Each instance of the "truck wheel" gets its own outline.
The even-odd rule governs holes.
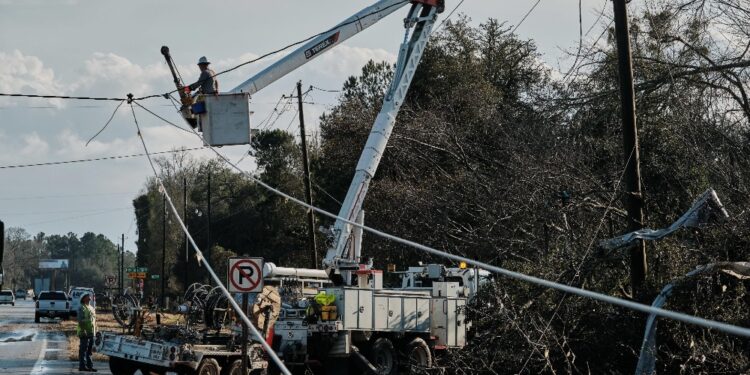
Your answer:
[[[413,374],[422,373],[423,370],[431,368],[433,360],[431,351],[426,341],[421,338],[417,337],[407,344],[405,352],[407,360],[407,369],[408,373]]]
[[[218,363],[215,359],[211,358],[204,358],[199,365],[196,372],[196,375],[220,375],[220,367]]]
[[[138,369],[136,365],[128,360],[116,357],[109,357],[109,368],[113,375],[133,375]]]
[[[383,375],[396,375],[398,372],[398,358],[391,340],[385,337],[379,337],[371,344],[369,351],[368,359],[377,369],[378,374]]]
[[[34,322],[36,323],[40,323],[40,317],[38,313],[35,313],[35,315]]]
[[[222,375],[242,375],[242,359],[238,359],[234,361],[229,366],[223,369]],[[243,375],[264,375],[267,373],[265,369],[257,369],[254,371],[248,368],[248,372]],[[250,366],[250,363],[247,364]]]

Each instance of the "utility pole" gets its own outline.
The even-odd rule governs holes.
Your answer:
[[[618,63],[622,117],[624,158],[626,163],[624,176],[625,190],[624,204],[628,215],[628,232],[634,231],[644,228],[644,216],[643,209],[644,203],[641,189],[639,148],[636,119],[635,96],[633,82],[633,74],[626,0],[613,0],[614,8],[614,16],[618,57]],[[645,242],[641,239],[631,251],[631,281],[634,297],[640,298],[647,273],[647,263]]]
[[[189,242],[188,235],[186,232],[184,237],[185,247],[184,278],[184,283],[183,285],[186,291],[188,286],[189,280],[188,276],[189,254]],[[188,203],[187,194],[187,181],[186,177],[183,177],[183,221],[184,219],[186,228],[187,228],[187,201]]]
[[[160,305],[165,309],[165,281],[166,277],[165,272],[166,246],[166,223],[167,209],[166,192],[164,197],[163,195],[163,210],[162,217],[163,215],[162,226],[162,232],[163,236],[162,241],[162,252],[161,273],[160,277],[161,285],[161,291],[160,295],[161,297],[161,301]]]
[[[303,112],[302,87],[302,82],[298,80],[297,87],[298,108],[300,125],[300,132],[302,155],[306,202],[312,206],[312,194],[309,164],[306,141],[306,135]],[[319,266],[316,248],[315,225],[314,211],[310,209],[308,211],[308,243],[312,256],[312,268],[317,269]]]
[[[125,295],[124,294],[124,251],[125,253],[124,246],[124,234],[122,234],[121,241],[121,265],[120,272],[121,276],[120,280],[121,288],[121,294]]]
[[[121,262],[122,260],[120,256],[117,257],[117,268],[116,266],[117,274],[117,288],[119,289],[121,282],[121,277],[120,273],[121,267]],[[116,244],[117,252],[117,253],[119,256],[120,250],[119,244]]]
[[[206,264],[210,265],[211,253],[211,170],[209,165],[208,173],[207,188],[207,242],[206,255],[207,255],[205,260]],[[211,285],[213,284],[210,277],[208,277],[208,284]]]

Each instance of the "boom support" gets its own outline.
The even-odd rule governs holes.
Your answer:
[[[406,35],[400,49],[393,80],[385,96],[383,106],[376,119],[356,168],[356,172],[338,216],[356,222],[361,210],[370,182],[376,171],[395,124],[396,117],[405,97],[426,46],[440,7],[414,2],[408,16],[405,20]],[[334,225],[333,230],[334,241],[323,262],[330,278],[337,284],[343,283],[349,285],[351,281],[351,272],[360,269],[360,260],[355,254],[352,238],[352,226],[339,218]]]

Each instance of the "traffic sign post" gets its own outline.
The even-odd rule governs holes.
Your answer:
[[[228,291],[238,293],[254,293],[261,292],[263,288],[263,258],[230,258],[228,266]]]
[[[242,293],[242,308],[244,313],[247,313],[248,307],[248,293],[254,293],[261,292],[263,288],[263,258],[229,258],[228,265],[227,285],[230,292]],[[247,350],[248,328],[243,321],[242,328],[242,344],[241,348],[242,364],[242,372],[247,374]]]

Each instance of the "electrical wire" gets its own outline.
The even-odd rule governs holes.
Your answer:
[[[85,100],[108,101],[124,101],[128,99],[124,98],[99,97],[81,96],[76,96],[54,95],[42,95],[32,94],[10,93],[0,93],[0,96],[11,97],[41,98],[50,99],[57,99],[80,100]]]
[[[275,50],[262,55],[254,59],[244,62],[233,67],[216,73],[212,78],[235,70],[243,66],[257,62],[271,56],[282,52],[288,49],[304,43],[322,35],[329,33],[344,26],[360,22],[364,18],[383,12],[391,8],[404,5],[409,0],[404,0],[390,5],[381,9],[365,14],[352,21],[341,23],[325,31],[313,35]],[[162,96],[177,92],[179,90],[175,89],[165,94],[155,96]],[[201,83],[209,78],[197,81],[196,84]],[[151,97],[137,98],[136,100],[146,99],[154,96],[153,94]]]
[[[427,253],[459,262],[463,262],[476,267],[511,278],[549,288],[610,304],[699,326],[706,328],[715,329],[729,334],[746,337],[750,337],[750,329],[721,322],[702,318],[683,313],[672,311],[618,298],[600,293],[570,286],[509,270],[482,262],[446,252],[389,234],[385,232],[366,226],[329,212],[298,199],[271,186],[235,165],[212,146],[207,147],[225,162],[252,181],[273,193],[307,209],[353,226],[375,235]],[[194,131],[195,135],[201,139],[200,135]]]
[[[93,158],[62,161],[27,164],[10,165],[0,166],[0,169],[12,169],[32,167],[45,166],[69,164],[88,162],[97,161],[130,158],[144,156],[148,156],[144,153],[134,154],[113,156]],[[204,149],[206,147],[197,147],[195,148],[184,148],[167,151],[163,151],[152,153],[152,155],[175,153],[186,151],[194,151]]]
[[[342,91],[340,90],[323,89],[312,85],[311,84],[310,88],[313,89],[320,91],[332,93],[339,93]]]
[[[442,27],[445,22],[449,20],[456,10],[462,5],[465,0],[461,0],[453,9],[441,22],[433,31],[433,33],[435,33]]]
[[[524,22],[533,11],[534,11],[541,1],[542,0],[537,0],[535,3],[523,17],[517,25],[512,29],[511,34],[515,33],[515,32]]]
[[[291,373],[259,332],[249,319],[243,310],[237,303],[229,292],[224,286],[221,280],[212,269],[209,262],[205,262],[205,258],[184,223],[172,201],[153,163],[135,114],[134,107],[130,105],[139,140],[140,139],[157,183],[158,183],[163,194],[178,222],[195,251],[199,264],[202,260],[210,275],[216,283],[242,321],[248,327],[255,338],[263,347],[267,354],[278,366],[281,371],[286,375],[291,375]]]
[[[93,139],[94,139],[106,129],[114,117],[116,113],[121,106],[125,101],[123,100],[118,104],[112,113],[110,117],[103,127],[93,136],[86,142],[85,146],[86,148]]]

